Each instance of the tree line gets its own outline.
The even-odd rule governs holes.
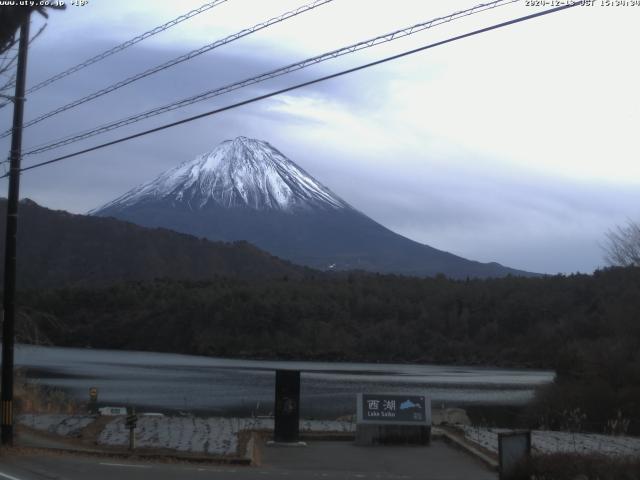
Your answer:
[[[422,278],[357,273],[256,280],[221,277],[195,282],[160,279],[150,282],[128,282],[104,288],[69,288],[22,291],[19,297],[22,339],[65,346],[147,350],[229,357],[332,360],[336,361],[407,362],[554,368],[558,375],[553,387],[540,393],[536,415],[547,425],[565,421],[567,412],[598,423],[598,429],[617,416],[640,418],[640,267],[599,270],[592,275],[551,276],[536,278],[509,277],[498,279],[455,281],[444,277]]]

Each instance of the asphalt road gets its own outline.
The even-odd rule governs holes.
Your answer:
[[[357,447],[348,442],[313,442],[307,447],[264,447],[262,454],[262,465],[254,467],[238,466],[218,466],[182,463],[151,463],[102,458],[54,454],[39,455],[3,453],[0,457],[0,480],[111,480],[115,478],[119,480],[167,480],[171,479],[198,480],[202,479],[215,480],[293,479],[298,480],[335,479],[418,480],[495,480],[498,476],[475,459],[441,441],[435,441],[428,447]]]

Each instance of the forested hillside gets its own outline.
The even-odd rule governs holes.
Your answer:
[[[235,276],[247,278],[266,278],[285,275],[296,277],[305,275],[306,269],[279,259],[245,242],[213,242],[164,229],[143,227],[111,218],[100,218],[47,209],[25,199],[20,205],[20,216],[18,236],[18,288],[36,288],[75,285],[105,286],[117,282],[168,277],[179,280],[192,280],[207,279],[217,275]],[[5,224],[0,221],[0,262],[4,256]],[[5,216],[6,200],[0,199],[0,216]]]
[[[640,339],[640,268],[602,270],[591,277],[587,275],[459,281],[360,274],[337,277],[322,276],[295,281],[287,277],[271,280],[242,280],[221,277],[201,282],[159,281],[148,283],[125,283],[103,289],[72,288],[22,293],[20,303],[26,308],[53,316],[65,328],[49,330],[43,325],[43,332],[54,344],[117,348],[149,349],[211,355],[389,361],[437,362],[549,367],[580,344],[590,344],[594,355],[614,343],[621,348]]]

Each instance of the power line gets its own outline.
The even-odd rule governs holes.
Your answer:
[[[63,78],[72,74],[136,44],[148,38],[164,31],[180,23],[215,7],[227,1],[228,0],[214,0],[169,21],[162,25],[156,27],[112,48],[103,52],[80,63],[41,82],[29,88],[26,93],[32,93]]]
[[[439,46],[501,28],[533,19],[580,5],[580,2],[576,2],[496,24],[453,37],[394,55],[372,62],[318,78],[232,104],[151,129],[127,136],[69,154],[21,168],[20,173],[74,157],[127,141],[203,118],[269,98],[301,88],[352,73],[401,58]],[[0,179],[5,177],[6,173]]]
[[[325,61],[411,35],[430,28],[491,9],[517,2],[520,0],[497,0],[477,5],[471,8],[416,24],[412,26],[397,30],[326,53],[237,82],[200,93],[196,95],[137,114],[75,134],[45,144],[41,144],[24,153],[24,155],[31,155],[62,147],[119,128],[174,110],[255,84],[299,70]]]
[[[170,28],[190,18],[206,11],[228,0],[215,0],[173,19],[168,22],[101,53],[47,79],[27,89],[26,94],[32,93],[46,86],[104,59],[154,35]],[[0,108],[8,104],[2,103]]]
[[[227,44],[278,23],[316,8],[334,0],[315,0],[312,2],[280,15],[233,34],[156,66],[111,85],[53,110],[29,121],[24,124],[23,129],[31,126],[51,117],[116,90],[134,82],[193,58],[223,45]],[[11,130],[7,130],[0,135],[1,139],[11,134]]]

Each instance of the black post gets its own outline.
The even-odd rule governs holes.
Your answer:
[[[17,229],[21,151],[27,56],[29,37],[29,25],[30,19],[28,15],[20,27],[20,33],[13,117],[13,126],[10,157],[10,168],[7,209],[3,303],[4,311],[2,350],[1,395],[1,412],[2,416],[0,437],[2,444],[13,445],[13,383],[14,349],[15,301],[16,281],[16,241]]]
[[[300,371],[288,370],[276,370],[276,377],[274,419],[274,440],[277,442],[298,442],[299,438],[299,415],[300,393]]]

